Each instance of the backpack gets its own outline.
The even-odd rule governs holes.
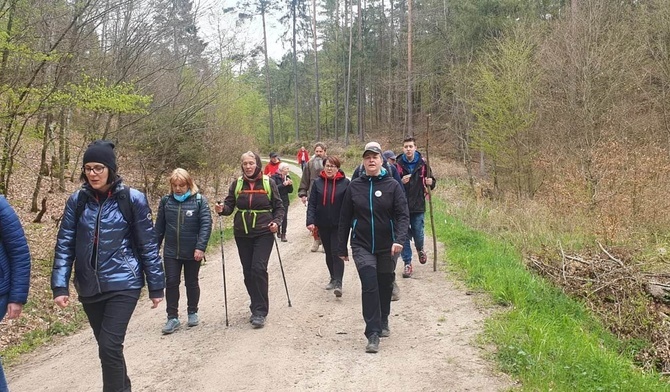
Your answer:
[[[131,229],[132,237],[134,237],[135,233],[132,229],[134,220],[134,209],[130,200],[130,187],[124,185],[122,190],[118,193],[117,200],[122,217],[129,223]],[[77,197],[77,205],[75,211],[75,224],[77,224],[81,215],[86,207],[89,197],[89,195],[85,192],[80,190]],[[140,254],[136,247],[135,243],[136,243],[135,239],[131,237],[131,243],[132,249],[136,257]]]
[[[270,202],[272,199],[272,193],[270,183],[270,179],[267,175],[263,175],[262,180],[264,191],[257,190],[251,191],[245,191],[245,193],[266,193]],[[235,189],[235,198],[237,199],[242,191],[243,183],[243,178],[244,177],[240,176],[237,181]]]

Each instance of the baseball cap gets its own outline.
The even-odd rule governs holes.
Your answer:
[[[381,147],[379,143],[375,142],[370,142],[365,145],[364,153],[363,151],[363,156],[364,156],[366,152],[370,151],[381,155],[382,153]]]
[[[382,153],[382,154],[384,158],[388,160],[389,159],[396,159],[396,154],[391,150],[387,150]]]

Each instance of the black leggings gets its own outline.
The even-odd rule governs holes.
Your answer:
[[[267,268],[269,259],[275,239],[273,233],[269,233],[254,237],[235,237],[239,255],[243,270],[244,278],[244,282],[251,301],[250,308],[252,314],[256,315],[267,316],[269,309],[268,284],[268,277]]]
[[[178,318],[178,311],[180,295],[180,282],[182,267],[184,271],[184,277],[187,299],[187,313],[197,313],[200,295],[199,278],[199,271],[201,263],[194,260],[186,260],[170,258],[165,257],[164,263],[166,282],[165,296],[167,308],[167,318]]]

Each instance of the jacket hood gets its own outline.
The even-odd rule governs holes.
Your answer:
[[[247,177],[244,173],[244,169],[241,163],[240,162],[240,167],[242,170],[242,175],[246,178],[252,180],[259,179],[262,173],[262,164],[261,159],[259,155],[255,153],[253,153],[256,161],[256,169],[253,174],[254,175]]]

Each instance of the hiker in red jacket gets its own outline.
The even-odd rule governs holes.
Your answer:
[[[270,160],[266,165],[264,168],[263,173],[264,174],[270,177],[272,177],[277,171],[281,162],[280,158],[276,152],[271,152],[269,156],[270,156]]]
[[[301,147],[297,153],[296,159],[298,163],[301,167],[301,170],[305,170],[304,169],[306,165],[309,160],[309,151],[304,148],[306,147],[302,146]]]

